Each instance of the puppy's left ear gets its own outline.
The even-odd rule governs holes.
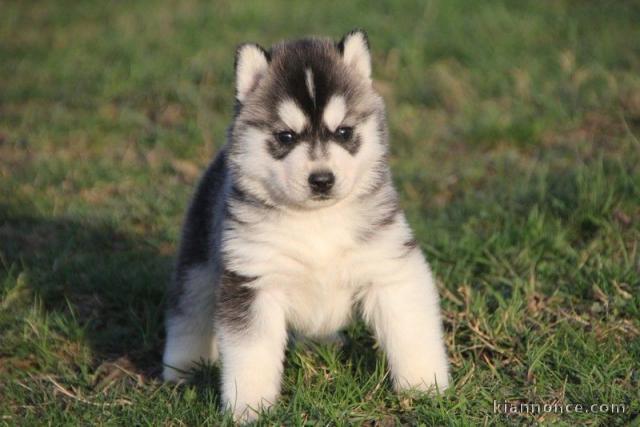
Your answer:
[[[262,47],[256,44],[243,44],[238,47],[236,53],[235,68],[236,90],[236,98],[240,103],[244,103],[248,95],[255,90],[259,82],[267,72],[269,61],[269,55]]]
[[[358,29],[350,32],[344,36],[337,46],[347,66],[356,72],[369,83],[371,83],[371,57],[369,47],[368,37],[364,31]]]

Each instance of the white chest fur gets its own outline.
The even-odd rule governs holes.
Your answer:
[[[310,212],[291,213],[278,215],[239,230],[230,230],[225,237],[225,250],[233,261],[231,268],[246,275],[259,278],[253,285],[262,291],[271,293],[282,306],[291,326],[307,335],[316,336],[328,335],[345,325],[349,318],[358,289],[364,285],[358,266],[363,244],[357,241],[358,231],[357,212],[348,208],[336,206],[331,208]]]

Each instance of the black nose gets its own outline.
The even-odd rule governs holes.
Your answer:
[[[310,173],[308,180],[311,189],[313,193],[318,194],[326,194],[330,191],[333,186],[335,182],[335,177],[333,173],[329,171],[322,171],[318,172]]]

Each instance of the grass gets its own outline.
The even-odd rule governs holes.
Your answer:
[[[260,420],[263,424],[459,425],[492,424],[637,425],[640,411],[640,102],[640,8],[635,2],[558,1],[526,2],[492,1],[366,2],[246,2],[185,0],[180,2],[2,2],[0,28],[0,424],[199,425],[231,422],[218,408],[217,367],[202,366],[189,386],[163,385],[158,378],[163,339],[162,308],[183,211],[199,174],[221,144],[232,113],[233,46],[243,41],[270,42],[311,33],[338,37],[355,26],[368,29],[373,47],[375,83],[387,101],[392,139],[392,168],[410,220],[439,280],[454,385],[443,397],[397,396],[390,389],[385,360],[360,322],[349,328],[346,347],[291,348],[288,353],[281,402]],[[493,401],[541,403],[626,404],[625,413],[508,415],[493,412]]]

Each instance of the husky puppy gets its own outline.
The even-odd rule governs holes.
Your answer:
[[[448,384],[448,364],[443,339],[438,296],[433,277],[400,207],[388,164],[387,126],[383,101],[372,86],[370,53],[366,33],[354,30],[337,43],[328,39],[312,38],[277,44],[267,51],[253,43],[238,47],[235,67],[237,110],[226,143],[201,179],[185,221],[174,283],[170,288],[166,326],[167,338],[163,361],[165,381],[179,381],[196,361],[221,359],[222,405],[232,410],[237,419],[248,420],[276,401],[279,394],[288,329],[315,338],[328,337],[345,327],[356,310],[368,324],[387,355],[395,389],[445,389]]]

